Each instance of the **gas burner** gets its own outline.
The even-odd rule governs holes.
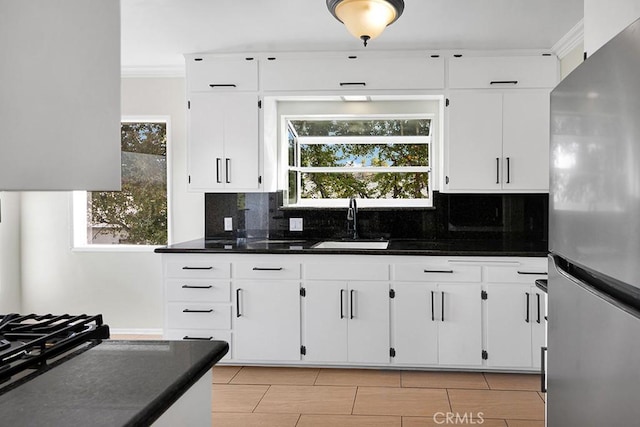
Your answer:
[[[0,315],[0,384],[4,384],[0,390],[0,394],[12,387],[18,379],[29,377],[33,374],[48,369],[48,365],[73,351],[88,348],[98,344],[103,339],[109,338],[109,328],[104,323],[101,315],[54,315],[50,314],[40,315],[35,314],[21,315],[12,313],[5,315]]]

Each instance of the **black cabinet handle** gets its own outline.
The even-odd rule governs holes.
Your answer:
[[[347,86],[366,86],[366,82],[340,82],[340,86],[342,87]]]
[[[345,290],[341,288],[340,293],[340,319],[344,319],[344,294]]]
[[[431,317],[432,321],[435,321],[435,314],[434,307],[435,305],[434,300],[435,292],[433,291],[431,291]]]
[[[197,337],[185,336],[184,335],[183,340],[194,340],[209,341],[213,340],[213,338],[212,336],[208,337]]]
[[[218,183],[222,183],[220,174],[221,164],[222,159],[220,158],[216,158],[216,182]]]
[[[546,381],[546,358],[545,356],[547,351],[547,347],[541,347],[541,392],[545,393],[547,392]]]
[[[492,81],[491,80],[490,85],[499,84],[510,84],[517,85],[518,83],[518,81],[516,80],[507,80],[503,81]]]
[[[225,161],[226,162],[225,167],[225,179],[226,183],[231,183],[230,178],[230,168],[231,160],[230,158],[226,158]]]
[[[547,272],[542,272],[524,271],[517,271],[517,274],[524,275],[547,275]]]
[[[432,270],[424,269],[423,272],[426,273],[453,273],[453,270]]]
[[[350,319],[353,319],[354,317],[354,294],[355,290],[350,290]]]
[[[205,286],[187,285],[182,285],[182,288],[185,289],[210,289],[214,287],[211,285]]]
[[[443,292],[441,292],[441,306],[442,304],[441,311],[441,321],[443,321],[444,323],[445,317],[445,293]]]
[[[243,289],[240,288],[236,289],[236,317],[238,317],[238,318],[242,316],[240,310],[240,293],[242,290]]]
[[[540,294],[536,293],[537,301],[537,323],[540,324],[541,322],[541,307]]]
[[[213,268],[212,266],[204,267],[197,267],[183,266],[182,269],[185,270],[212,270]]]
[[[236,84],[209,84],[209,85],[211,88],[222,87],[237,87]]]
[[[530,322],[529,314],[530,314],[529,304],[530,306],[530,295],[527,291],[526,296],[526,316],[525,320],[527,324],[528,323]]]
[[[253,271],[282,271],[283,269],[283,267],[253,267]]]
[[[215,310],[211,309],[203,310],[199,309],[193,310],[195,309],[183,309],[183,313],[211,313]]]
[[[510,182],[510,157],[506,157],[507,167],[507,172],[506,170],[507,175],[507,179],[506,183],[509,184]]]
[[[497,156],[496,161],[496,184],[499,184],[499,159]]]

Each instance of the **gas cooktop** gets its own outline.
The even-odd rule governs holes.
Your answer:
[[[46,314],[42,315],[32,314],[22,315],[13,313],[0,316],[0,395],[61,362],[73,354],[83,351],[100,343],[102,339],[109,339],[109,327],[103,323],[102,315],[71,315],[67,314],[59,315]]]

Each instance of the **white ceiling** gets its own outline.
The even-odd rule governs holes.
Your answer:
[[[208,52],[240,52],[318,50],[355,51],[365,49],[328,11],[325,0],[121,0],[122,26],[122,65],[124,69],[173,69],[183,67],[183,53]],[[405,0],[405,11],[398,21],[387,28],[379,38],[370,42],[366,50],[417,49],[433,50],[438,49],[550,49],[583,18],[583,0]]]

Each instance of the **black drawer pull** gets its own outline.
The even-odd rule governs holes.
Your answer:
[[[445,292],[441,292],[441,321],[444,322],[445,320]]]
[[[283,269],[283,267],[253,267],[253,271],[282,271]]]
[[[181,268],[184,270],[212,270],[213,268],[212,266],[206,267],[195,267],[185,266]]]
[[[341,289],[340,292],[340,319],[344,319],[344,297],[345,289]]]
[[[209,84],[209,85],[211,88],[222,87],[237,87],[236,84]]]
[[[435,292],[433,291],[431,291],[431,317],[432,321],[435,321],[435,317],[434,306],[435,306],[434,301]]]
[[[547,275],[547,272],[542,272],[524,271],[517,271],[517,274],[524,275]]]
[[[183,313],[211,313],[215,310],[211,309],[205,310],[195,309],[197,310],[189,309],[185,309],[184,308]]]
[[[540,294],[538,293],[536,293],[537,301],[537,319],[536,321],[539,325],[541,322],[541,305]]]
[[[350,290],[350,319],[354,319],[354,294],[355,290]]]
[[[496,159],[496,184],[499,184],[500,176],[500,161],[498,157]]]
[[[197,337],[185,336],[184,335],[183,340],[196,340],[205,341],[209,341],[213,340],[213,337]]]
[[[518,83],[518,81],[516,80],[506,80],[502,81],[491,81],[490,83],[491,85],[498,84],[510,84],[517,85]]]
[[[240,294],[242,290],[243,289],[240,288],[236,289],[236,317],[238,318],[242,316],[241,312],[240,311]]]
[[[364,82],[340,82],[340,86],[342,87],[347,86],[366,86],[366,83]]]
[[[210,289],[214,287],[211,285],[205,286],[187,285],[182,285],[182,288],[185,289]]]
[[[526,316],[525,320],[527,324],[528,323],[530,322],[530,293],[527,292],[526,295]]]
[[[445,273],[449,274],[453,273],[453,270],[433,270],[423,269],[424,273]]]

